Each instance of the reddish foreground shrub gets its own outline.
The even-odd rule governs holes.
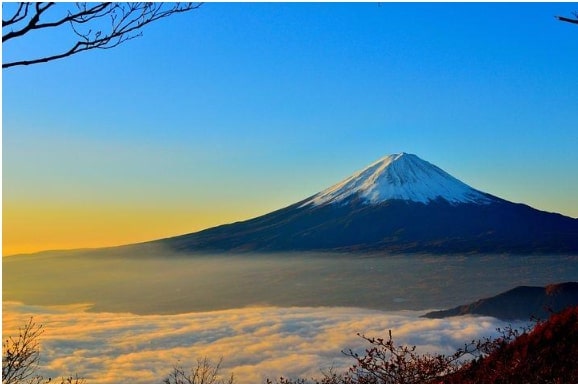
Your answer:
[[[439,382],[447,384],[495,384],[518,383],[531,383],[574,384],[578,383],[578,307],[572,307],[558,314],[552,315],[549,320],[536,325],[532,331],[518,335],[511,342],[499,343],[494,341],[494,347],[489,354],[474,360],[467,364],[457,372],[446,377]]]

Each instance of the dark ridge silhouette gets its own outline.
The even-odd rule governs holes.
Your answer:
[[[545,287],[521,286],[489,298],[482,299],[472,303],[445,310],[430,312],[424,315],[424,317],[431,318],[444,318],[453,316],[470,315],[477,315],[490,316],[505,320],[528,320],[532,318],[545,319],[552,313],[558,313],[569,307],[578,306],[578,282],[565,282],[567,283],[552,284]]]

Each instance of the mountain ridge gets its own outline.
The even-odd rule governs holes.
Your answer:
[[[429,312],[422,316],[433,319],[467,315],[477,315],[490,316],[505,320],[528,320],[532,318],[545,319],[552,313],[560,312],[570,307],[578,306],[578,282],[567,282],[542,286],[519,286],[491,297],[481,299],[471,303],[457,306],[449,309]]]

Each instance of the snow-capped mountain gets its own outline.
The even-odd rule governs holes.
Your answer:
[[[472,188],[434,165],[411,154],[401,153],[384,157],[339,183],[295,204],[250,220],[220,226],[198,232],[156,241],[175,250],[184,252],[211,251],[219,252],[226,251],[240,252],[249,251],[358,251],[454,253],[486,252],[531,253],[578,253],[578,220],[557,214],[540,211],[523,204],[516,204]]]
[[[358,197],[371,204],[378,204],[390,200],[402,200],[423,203],[427,203],[440,198],[452,204],[467,203],[489,204],[494,200],[486,194],[470,187],[434,165],[412,154],[401,153],[384,157],[339,183],[319,193],[306,201],[303,205],[323,205],[329,203],[345,202],[352,197]]]

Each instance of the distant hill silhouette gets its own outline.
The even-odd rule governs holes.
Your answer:
[[[424,317],[431,318],[441,318],[471,314],[478,315],[490,316],[506,320],[512,320],[516,319],[525,320],[532,318],[545,319],[552,313],[556,313],[573,306],[578,306],[578,282],[565,282],[567,283],[553,284],[545,287],[521,286],[489,298],[482,299],[472,303],[445,310],[430,312],[424,315]]]

